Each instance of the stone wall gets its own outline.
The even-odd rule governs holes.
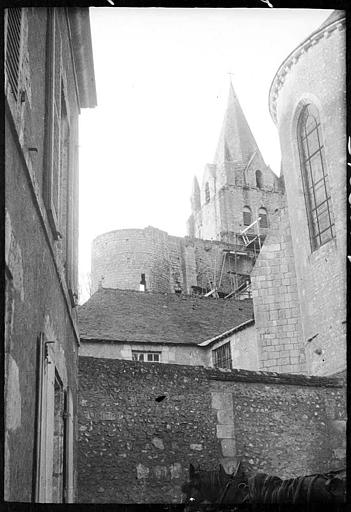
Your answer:
[[[214,241],[170,236],[165,232],[150,226],[144,229],[130,229],[118,230],[102,234],[93,241],[92,252],[92,293],[96,291],[100,285],[106,288],[111,288],[139,290],[141,274],[145,274],[147,290],[155,292],[170,292],[181,291],[188,294],[192,292],[192,286],[196,286],[210,290],[216,282],[222,292],[228,293],[233,290],[233,272],[235,268],[232,256],[227,256],[223,265],[223,251],[239,249],[236,245]],[[243,274],[250,274],[253,264],[253,256],[251,251],[246,251],[248,255],[239,257],[237,261],[236,272]],[[245,252],[245,248],[240,250]]]
[[[276,121],[279,133],[290,223],[301,313],[303,340],[306,350],[308,371],[314,374],[325,375],[340,371],[346,367],[346,181],[346,97],[345,68],[345,19],[338,19],[310,37],[290,55],[277,74],[272,84],[270,101],[271,111]],[[297,136],[297,124],[302,108],[310,103],[318,110],[320,119],[320,131],[330,189],[331,203],[335,224],[335,238],[312,252],[311,248],[301,170]]]
[[[71,35],[66,14],[72,22],[73,12],[66,13],[64,9],[24,8],[21,12],[21,49],[18,67],[18,97],[13,93],[7,76],[4,110],[6,187],[5,192],[5,269],[6,273],[5,318],[5,349],[4,496],[6,501],[21,502],[63,502],[62,473],[65,473],[65,501],[74,502],[76,475],[77,397],[78,322],[73,293],[77,291],[78,218],[76,214],[78,197],[77,177],[78,173],[78,117],[80,109]],[[50,168],[47,150],[50,137],[48,83],[52,61],[48,60],[48,42],[53,40],[53,34],[48,33],[54,10],[56,21],[56,50],[60,49],[55,67],[56,87],[63,82],[58,98],[65,97],[70,123],[70,133],[67,141],[67,166],[62,165],[60,172],[55,167],[52,171],[52,196],[48,197]],[[62,390],[67,392],[66,446],[62,446],[62,415],[58,426],[54,419],[56,402],[63,397],[54,394],[55,374]],[[54,180],[63,180],[56,185],[60,192],[57,206],[59,237],[49,216],[56,199]],[[87,48],[89,27],[81,14],[76,13],[84,39]],[[63,146],[55,133],[53,148],[56,163]],[[84,87],[91,78],[90,71],[86,70]],[[87,49],[79,54],[82,60],[89,53]],[[43,350],[39,360],[39,345]],[[65,455],[65,469],[62,453],[64,449]],[[82,77],[78,85],[82,87]]]
[[[293,254],[290,227],[287,211],[283,209],[275,214],[271,226],[271,231],[267,238],[259,255],[251,275],[252,283],[252,291],[260,368],[271,371],[301,373],[306,372],[305,355],[305,349],[302,338],[301,312],[298,298],[297,283]]]
[[[99,359],[80,357],[79,421],[79,501],[97,503],[177,503],[182,499],[181,484],[187,479],[189,463],[200,464],[205,469],[216,468],[221,462],[229,473],[240,458],[246,471],[248,475],[261,470],[284,477],[289,477],[335,468],[345,463],[345,399],[342,384],[335,379],[239,370],[229,371],[186,366]]]

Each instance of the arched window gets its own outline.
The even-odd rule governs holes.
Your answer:
[[[207,204],[210,200],[210,191],[209,184],[210,183],[206,182],[205,189],[205,200]]]
[[[298,125],[298,140],[302,177],[311,244],[312,251],[316,249],[331,239],[335,237],[335,228],[331,202],[329,182],[324,153],[324,147],[321,130],[321,126],[318,111],[312,104],[305,106],[299,118]]]
[[[261,171],[260,170],[256,170],[256,186],[261,189],[263,186],[263,176]]]
[[[252,223],[252,219],[251,210],[248,206],[244,206],[243,213],[243,222],[246,227]]]
[[[259,212],[260,222],[260,227],[264,228],[268,228],[268,223],[267,210],[264,208],[260,208],[258,214]]]

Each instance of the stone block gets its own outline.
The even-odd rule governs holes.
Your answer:
[[[190,449],[196,451],[202,451],[203,447],[202,444],[197,444],[193,443],[195,444],[190,444]]]
[[[232,399],[232,395],[231,393],[223,392],[213,392],[211,393],[212,403],[212,408],[217,410],[221,409],[228,410],[232,410],[233,404]]]
[[[222,409],[217,411],[217,417],[218,423],[223,424],[232,424],[233,422],[234,417],[233,414],[233,409],[231,408],[227,408],[229,409]]]
[[[236,453],[236,449],[235,442],[233,439],[222,439],[221,441],[221,445],[222,455],[225,457],[235,457]]]
[[[217,433],[217,437],[220,439],[227,439],[234,438],[234,425],[217,425],[216,428]]]

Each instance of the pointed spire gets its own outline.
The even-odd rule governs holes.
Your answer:
[[[220,164],[226,161],[240,161],[245,165],[247,164],[252,155],[258,148],[257,144],[254,138],[236,95],[232,83],[230,83],[228,101],[221,132],[214,160],[216,164]]]
[[[197,177],[195,176],[194,175],[193,183],[191,199],[191,202],[192,210],[195,211],[199,210],[201,207],[200,193],[200,189]]]

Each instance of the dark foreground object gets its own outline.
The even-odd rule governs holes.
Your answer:
[[[198,508],[208,505],[251,504],[299,504],[303,505],[316,504],[328,504],[332,505],[346,503],[346,468],[325,473],[320,473],[282,480],[280,477],[259,473],[251,477],[247,478],[240,463],[232,475],[226,474],[222,467],[218,470],[205,471],[190,465],[189,474],[189,481],[183,484],[182,489],[186,496],[185,503],[185,511],[194,511]]]

